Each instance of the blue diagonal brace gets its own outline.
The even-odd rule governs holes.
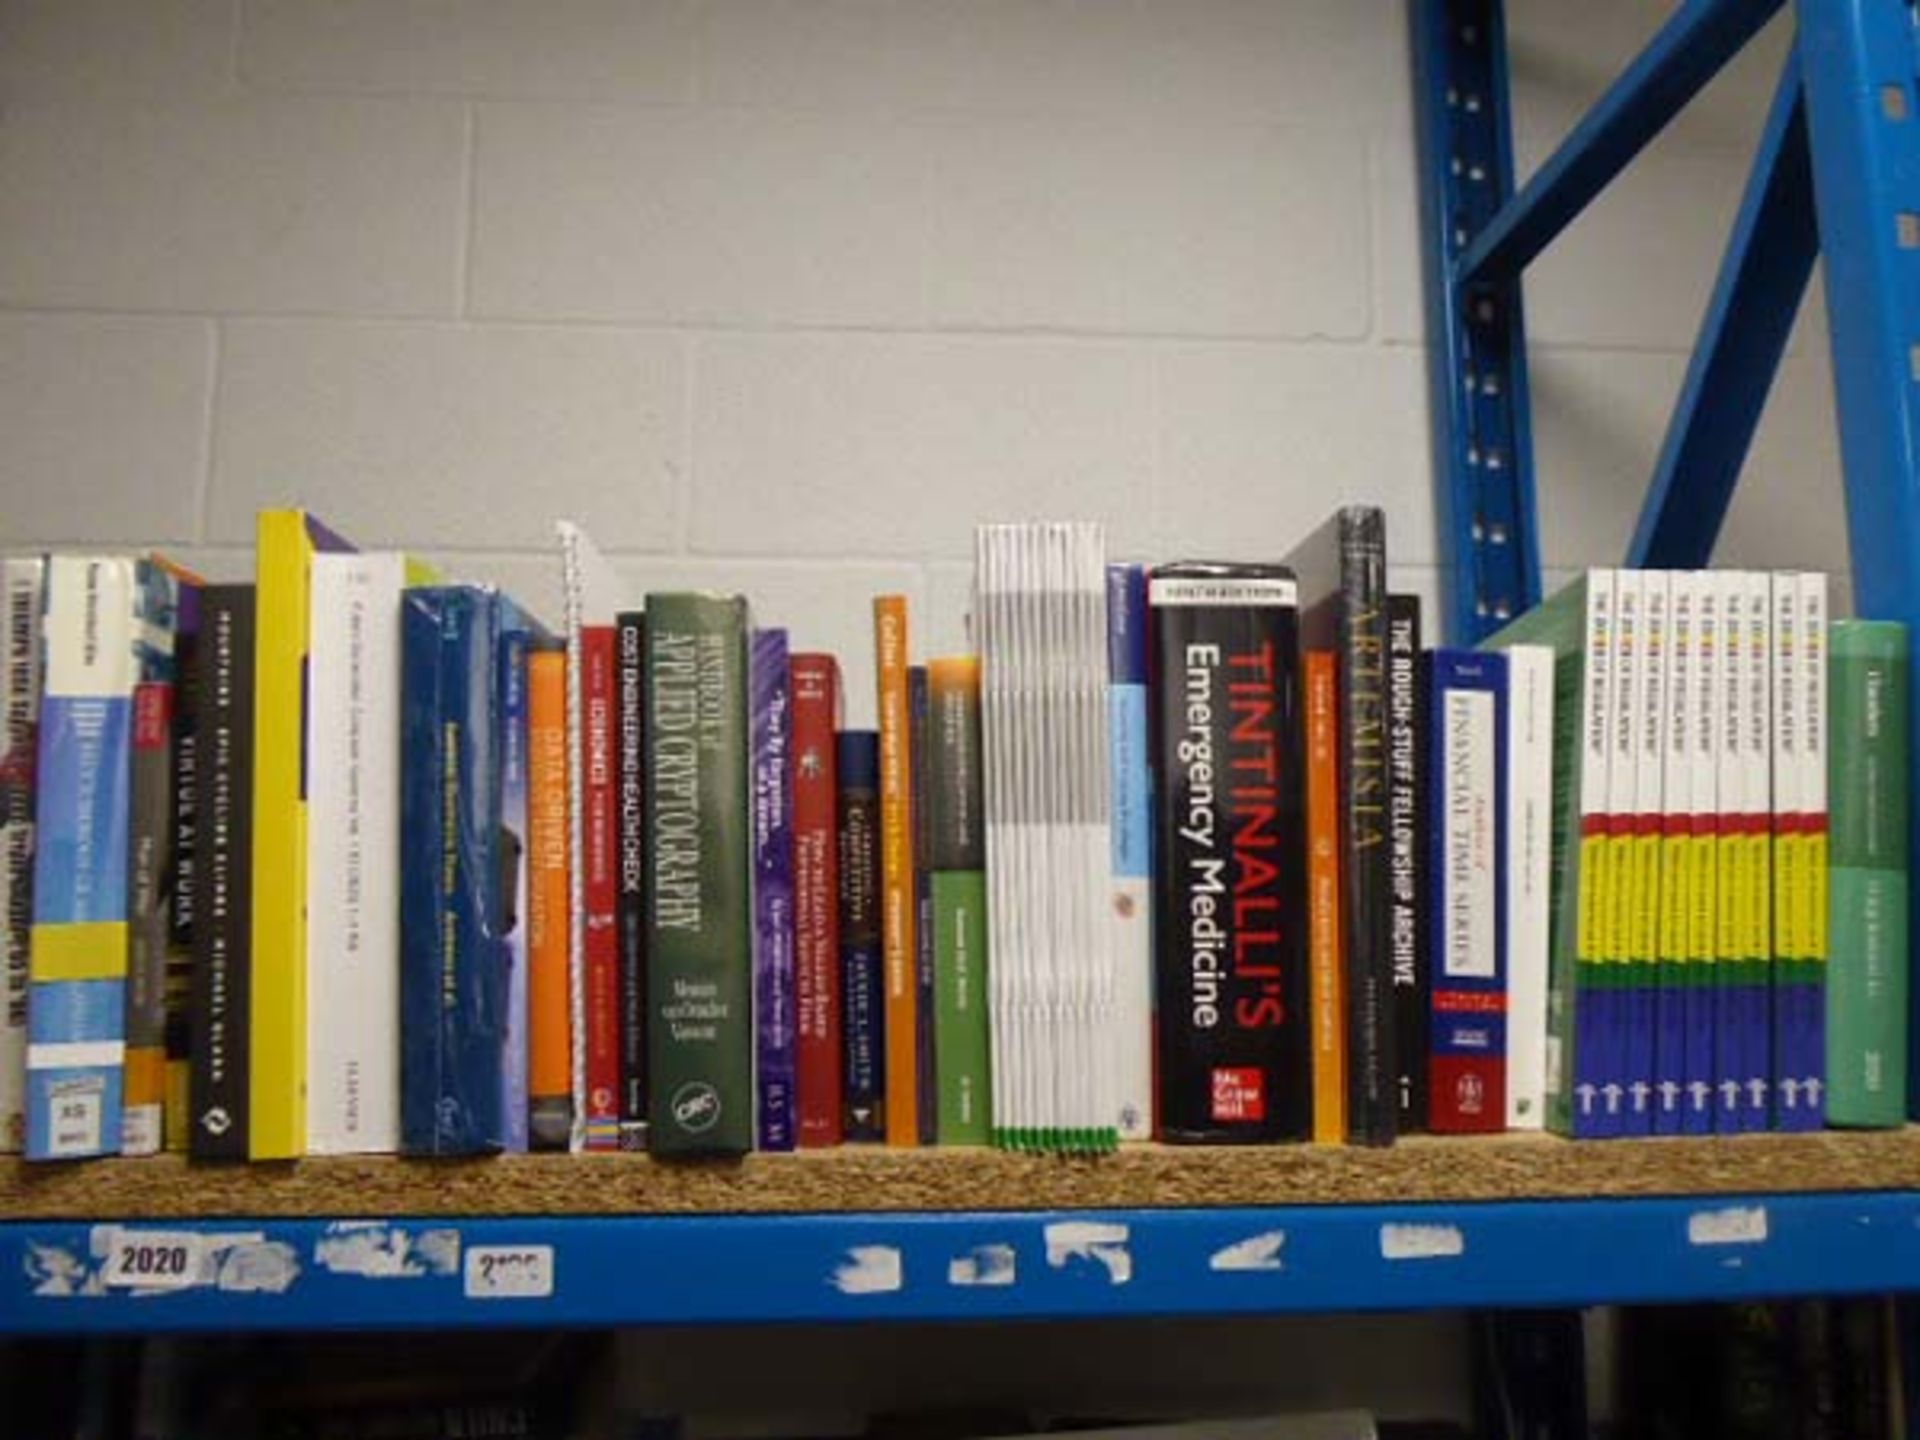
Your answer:
[[[1813,180],[1798,59],[1788,56],[1699,335],[1628,554],[1629,566],[1701,569],[1708,562],[1808,282],[1820,244],[1813,209]]]
[[[1687,0],[1513,199],[1477,234],[1458,262],[1458,277],[1465,282],[1517,276],[1776,12],[1784,0]]]

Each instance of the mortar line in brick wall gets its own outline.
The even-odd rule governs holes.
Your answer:
[[[219,404],[225,369],[225,352],[223,326],[218,319],[207,319],[208,361],[208,379],[201,435],[203,447],[194,516],[195,544],[204,544],[210,527]]]
[[[462,155],[459,203],[460,219],[456,249],[456,314],[464,320],[470,308],[472,293],[472,262],[477,224],[476,190],[477,180],[477,114],[475,105],[469,101],[462,108]]]

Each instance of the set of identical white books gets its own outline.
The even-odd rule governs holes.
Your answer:
[[[1109,906],[1112,892],[1106,550],[1103,528],[1087,523],[985,525],[976,530],[973,620],[981,660],[995,1143],[1015,1148],[1081,1151],[1112,1149],[1117,1143],[1116,948]]]

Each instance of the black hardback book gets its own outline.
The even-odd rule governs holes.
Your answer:
[[[1338,655],[1340,682],[1340,778],[1344,933],[1347,939],[1348,1049],[1348,1121],[1350,1142],[1375,1145],[1391,1144],[1397,1131],[1397,1070],[1392,997],[1391,872],[1386,685],[1387,631],[1386,531],[1383,511],[1370,505],[1342,507],[1287,557],[1300,585],[1302,648],[1331,649]]]
[[[1149,582],[1151,752],[1158,800],[1155,926],[1155,978],[1160,1045],[1157,1078],[1161,1137],[1180,1142],[1254,1142],[1304,1139],[1310,1134],[1312,1113],[1302,718],[1300,705],[1297,591],[1291,571],[1279,566],[1193,563],[1159,568]]]
[[[196,830],[194,960],[191,986],[190,1153],[196,1159],[244,1161],[248,1158],[251,946],[252,796],[254,745],[255,593],[252,585],[215,585],[204,588],[195,695],[200,822]]]
[[[1417,595],[1389,595],[1387,656],[1388,794],[1391,878],[1390,931],[1392,962],[1392,999],[1398,1132],[1423,1132],[1428,1126],[1429,973],[1425,855],[1420,797],[1425,765],[1426,687],[1420,683],[1421,603]]]

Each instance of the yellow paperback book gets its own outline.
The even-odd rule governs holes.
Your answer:
[[[250,1012],[249,1157],[255,1160],[297,1158],[306,1147],[307,1011],[307,815],[304,765],[305,677],[310,640],[312,559],[317,552],[353,548],[303,510],[263,510],[257,521],[257,608],[255,724],[255,790],[253,804],[253,901]]]

